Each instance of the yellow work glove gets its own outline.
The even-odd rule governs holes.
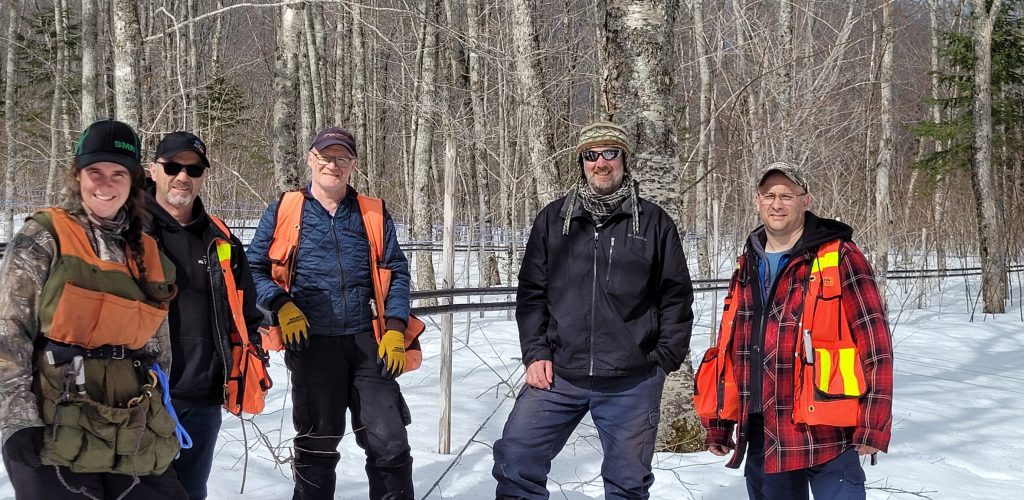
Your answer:
[[[380,359],[378,363],[382,365],[382,376],[389,379],[393,379],[403,373],[406,361],[404,344],[405,344],[404,334],[396,330],[387,330],[380,340],[378,350],[378,355]]]
[[[307,320],[304,314],[289,300],[278,310],[277,315],[281,331],[282,342],[287,349],[295,351],[301,350],[309,345],[308,324]]]

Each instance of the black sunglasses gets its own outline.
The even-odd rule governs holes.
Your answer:
[[[601,151],[587,150],[582,152],[582,156],[585,161],[592,162],[596,162],[599,156],[604,158],[605,160],[610,161],[616,158],[620,154],[621,150],[616,148],[611,148]]]
[[[202,164],[182,164],[174,162],[158,162],[163,166],[163,170],[168,176],[173,177],[177,176],[183,169],[186,170],[187,176],[193,178],[198,178],[202,176],[206,168],[206,166]]]

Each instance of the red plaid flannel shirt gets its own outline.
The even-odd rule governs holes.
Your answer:
[[[840,276],[842,283],[842,307],[846,312],[851,331],[863,360],[867,391],[861,400],[861,417],[857,428],[811,426],[793,423],[794,375],[794,358],[797,342],[798,321],[802,313],[803,292],[814,256],[812,252],[795,255],[779,276],[775,293],[765,308],[767,314],[764,351],[763,398],[765,472],[772,473],[808,468],[831,460],[853,445],[867,445],[886,452],[891,437],[892,369],[892,347],[887,321],[871,268],[863,254],[855,244],[845,240],[840,249]],[[737,308],[732,352],[740,398],[740,423],[736,451],[727,466],[737,469],[742,462],[747,442],[746,416],[749,412],[751,344],[756,312],[752,288],[757,286],[757,258],[747,258],[745,266],[756,266],[749,269],[739,269],[733,277],[750,276],[739,288],[739,296],[733,301]],[[706,443],[731,446],[735,422],[720,420],[703,420],[708,431]]]

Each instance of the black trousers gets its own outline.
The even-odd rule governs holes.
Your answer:
[[[62,478],[71,488],[84,491],[93,497],[108,500],[116,499],[131,487],[130,493],[124,498],[127,500],[185,500],[189,498],[187,493],[179,481],[173,467],[161,475],[139,476],[139,484],[132,487],[133,478],[128,475],[109,473],[73,473],[68,468],[45,465],[33,468],[10,460],[6,446],[3,451],[3,462],[15,491],[15,499],[20,500],[81,500],[89,497],[80,493],[73,492],[61,482]]]
[[[337,447],[345,433],[345,412],[350,410],[356,442],[366,453],[366,468],[370,500],[410,500],[414,498],[412,478],[412,460],[406,427],[411,420],[397,381],[382,378],[378,364],[377,346],[372,333],[339,336],[312,336],[308,347],[300,351],[288,351],[285,355],[286,364],[291,372],[294,423],[295,429],[293,474],[295,482],[293,499],[333,499],[336,480],[335,469],[340,459]]]

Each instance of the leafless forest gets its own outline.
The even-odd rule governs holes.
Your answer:
[[[115,117],[136,125],[150,151],[161,134],[185,128],[208,141],[214,169],[203,199],[227,217],[258,217],[267,202],[305,179],[304,153],[316,129],[330,124],[350,127],[361,144],[357,189],[385,198],[397,220],[409,224],[412,241],[439,240],[445,169],[454,173],[455,223],[487,233],[525,231],[542,205],[560,196],[579,174],[572,151],[579,128],[594,119],[613,119],[634,133],[638,151],[629,165],[641,180],[641,194],[665,206],[697,249],[693,275],[712,278],[729,272],[721,267],[757,221],[751,198],[754,173],[769,161],[786,160],[810,170],[815,212],[852,224],[856,239],[873,258],[881,281],[889,268],[945,266],[948,256],[977,256],[985,269],[985,311],[1002,312],[1006,295],[1006,270],[1024,251],[1021,87],[1024,47],[1021,1],[1004,0],[558,0],[237,1],[233,0],[5,0],[0,16],[4,98],[3,203],[5,218],[55,200],[78,132],[95,118]],[[433,288],[432,264],[418,255],[418,287]],[[481,286],[498,282],[494,258],[483,258]]]

